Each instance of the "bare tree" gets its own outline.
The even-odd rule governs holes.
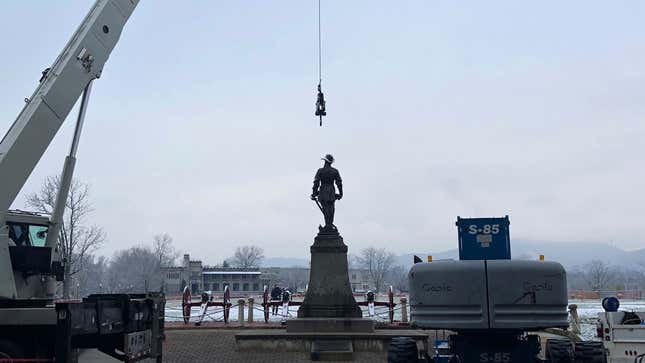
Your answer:
[[[293,268],[281,268],[278,272],[277,276],[277,280],[285,287],[292,292],[296,292],[305,288],[309,279],[309,269],[305,268],[299,268],[295,267]]]
[[[605,289],[610,285],[613,275],[609,265],[599,260],[593,260],[584,266],[585,279],[591,290],[595,291],[599,291]]]
[[[108,274],[108,291],[115,293],[140,293],[146,291],[157,290],[161,288],[162,278],[161,267],[157,256],[152,248],[145,246],[136,246],[128,249],[116,252],[111,261]]]
[[[83,269],[78,272],[74,277],[78,285],[79,295],[77,296],[82,297],[91,294],[104,292],[104,286],[106,286],[108,267],[108,260],[105,256],[100,256],[97,258],[93,255],[87,253],[83,260]]]
[[[235,267],[245,268],[258,267],[260,266],[262,261],[264,258],[264,252],[262,248],[258,246],[252,245],[246,245],[248,246],[237,247],[233,256],[230,260],[230,263]]]
[[[58,245],[64,264],[63,298],[70,298],[71,277],[82,269],[85,255],[94,252],[105,240],[105,234],[101,228],[95,225],[90,226],[86,225],[88,215],[93,211],[89,198],[89,186],[77,180],[72,180],[58,239]],[[46,178],[41,188],[40,192],[31,194],[27,198],[27,205],[38,212],[51,214],[55,205],[61,179],[57,176]]]
[[[171,236],[166,233],[161,234],[154,235],[153,246],[154,254],[157,256],[160,266],[163,267],[173,266],[180,254],[180,252],[174,248],[173,243],[172,245],[173,240]]]
[[[396,265],[391,269],[387,275],[387,281],[389,281],[393,287],[399,291],[403,292],[407,292],[409,290],[408,285],[409,287],[408,278],[408,270],[402,266]]]
[[[350,270],[358,268],[358,263],[357,256],[352,254],[348,254],[347,257],[348,265],[348,269]]]
[[[377,293],[381,291],[387,273],[392,269],[395,258],[394,254],[388,252],[384,249],[377,249],[373,247],[370,247],[362,250],[356,258],[359,265],[363,268],[367,270],[370,279]]]

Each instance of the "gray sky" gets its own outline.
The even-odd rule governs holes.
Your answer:
[[[91,184],[95,223],[103,226],[110,237],[100,252],[106,254],[151,240],[154,233],[169,232],[180,249],[213,264],[232,254],[236,244],[260,244],[269,256],[306,256],[321,216],[308,197],[320,156],[332,152],[345,183],[345,198],[337,204],[337,224],[352,252],[373,244],[400,253],[456,248],[456,216],[511,216],[511,237],[538,240],[610,242],[628,249],[644,247],[645,121],[645,3],[638,1],[464,1],[357,1],[323,0],[323,83],[329,114],[322,129],[313,116],[317,78],[316,9],[314,1],[140,1],[93,92],[80,149],[76,176]],[[43,69],[51,64],[93,2],[75,1],[0,1],[0,45],[0,133],[4,134],[22,107],[23,98],[31,95]],[[60,173],[74,123],[71,117],[49,148],[13,207],[24,208],[24,194],[35,191],[46,176]]]

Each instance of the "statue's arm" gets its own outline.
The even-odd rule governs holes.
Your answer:
[[[339,172],[337,172],[336,185],[338,189],[339,193],[339,199],[342,198],[343,194],[343,189],[342,180]]]
[[[316,171],[318,172],[315,174],[312,191],[312,197],[314,197],[318,195],[319,194],[320,180],[320,171]]]

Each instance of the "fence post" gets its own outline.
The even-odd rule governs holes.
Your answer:
[[[250,297],[248,299],[248,323],[253,323],[253,318],[254,298]]]
[[[394,320],[394,310],[395,306],[394,301],[394,295],[393,288],[390,284],[388,291],[389,311],[389,320],[390,324],[392,324]]]
[[[406,323],[408,322],[407,309],[407,298],[405,297],[401,297],[400,300],[401,305],[402,323]]]
[[[263,312],[265,324],[269,322],[270,307],[269,304],[269,299],[268,286],[264,284],[263,291],[263,304],[264,312]]]
[[[239,308],[238,315],[238,319],[240,326],[243,326],[244,324],[244,314],[245,300],[243,299],[239,299],[238,302],[238,310]]]

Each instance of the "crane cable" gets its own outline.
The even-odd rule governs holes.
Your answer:
[[[321,0],[318,0],[318,58],[319,82],[317,88],[317,92],[316,108],[315,115],[319,117],[320,121],[320,125],[322,128],[322,117],[326,115],[326,109],[325,105],[324,94],[321,89],[322,77],[322,52],[321,29]]]
[[[321,26],[321,0],[318,0],[318,57],[319,79],[319,85],[321,84],[322,80],[322,57]]]

